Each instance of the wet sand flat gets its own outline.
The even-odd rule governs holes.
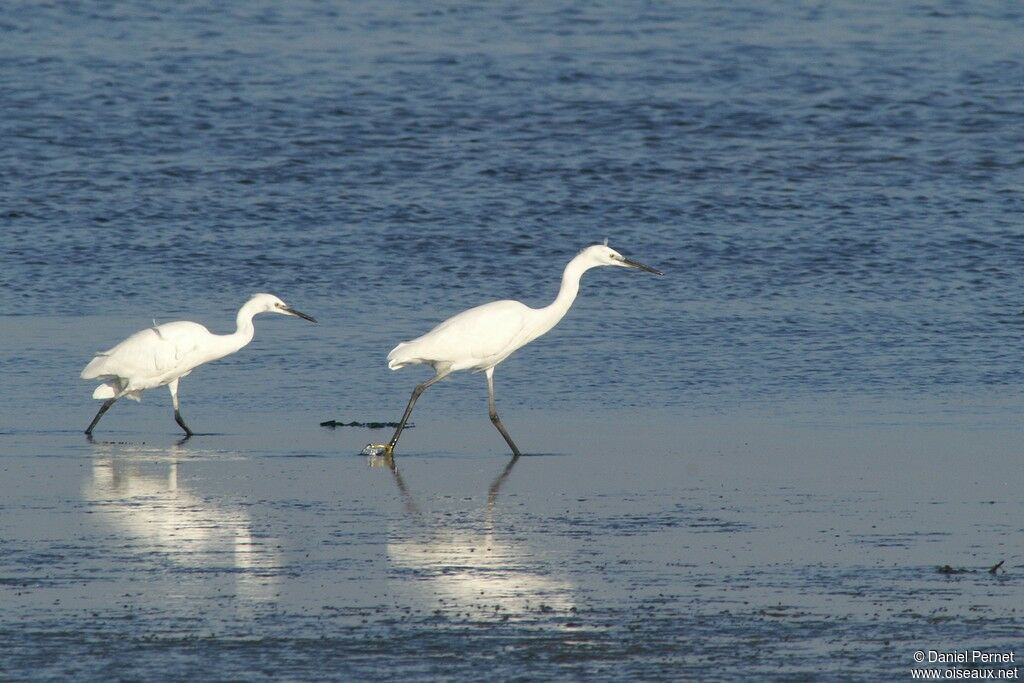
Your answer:
[[[73,431],[9,430],[0,437],[0,590],[4,672],[12,680],[65,680],[71,678],[178,679],[216,669],[217,680],[368,679],[387,676],[422,680],[547,677],[618,680],[805,678],[893,679],[908,676],[914,650],[971,648],[1011,652],[1020,647],[1024,588],[1020,551],[1020,471],[1010,414],[995,407],[987,416],[913,413],[877,418],[866,413],[837,425],[805,406],[795,414],[722,414],[697,417],[653,411],[568,415],[526,411],[507,415],[523,441],[548,452],[509,460],[486,421],[426,419],[410,432],[394,468],[353,454],[382,432],[319,429],[307,415],[235,419],[232,430],[177,443],[173,434],[112,429],[90,443]],[[1005,559],[996,575],[986,569]]]

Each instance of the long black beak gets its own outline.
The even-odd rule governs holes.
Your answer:
[[[630,267],[640,269],[657,275],[662,276],[662,272],[652,267],[646,265],[627,257],[623,257],[622,259],[625,264]]]
[[[295,309],[286,306],[282,309],[287,313],[301,318],[314,323],[317,323],[317,320],[311,316],[301,312]]]

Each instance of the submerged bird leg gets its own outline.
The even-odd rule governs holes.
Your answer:
[[[385,458],[385,462],[391,471],[396,484],[404,501],[406,512],[411,515],[420,515],[420,511],[412,495],[399,471],[392,455],[388,454]]]
[[[171,394],[174,410],[175,420],[180,427],[185,431],[186,439],[194,435],[193,433],[184,421],[180,413],[179,405],[179,401],[177,393],[179,379],[175,379],[167,385]]]
[[[85,434],[91,436],[92,432],[94,428],[101,418],[110,408],[116,401],[118,397],[114,397],[107,400],[102,404],[94,418],[85,431]]]
[[[498,495],[502,486],[521,456],[519,453],[515,453],[500,474],[495,479],[490,486],[488,490],[487,507],[487,513],[489,517],[493,511]]]
[[[449,373],[439,373],[429,380],[417,386],[413,391],[405,411],[393,436],[389,442],[385,447],[385,452],[388,457],[393,455],[394,449],[407,422],[413,410],[415,404],[420,395],[430,386],[438,381]]]
[[[513,441],[500,419],[497,413],[494,393],[493,376],[493,367],[486,370],[486,376],[488,388],[488,400],[489,416],[491,421],[501,434],[513,452],[514,456],[519,457],[521,453]]]

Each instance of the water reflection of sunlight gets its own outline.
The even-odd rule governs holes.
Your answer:
[[[393,459],[378,461],[389,467],[404,501],[407,513],[415,525],[403,526],[389,534],[387,553],[393,575],[398,571],[400,580],[388,582],[400,592],[411,591],[418,602],[426,601],[431,608],[453,608],[499,619],[508,619],[535,610],[566,612],[574,607],[575,585],[551,573],[551,561],[500,529],[500,509],[496,504],[501,488],[519,460],[518,456],[512,458],[490,486],[482,521],[473,529],[443,527],[432,523],[419,507]]]
[[[253,538],[251,518],[244,509],[204,499],[183,488],[179,481],[179,467],[206,453],[179,445],[168,448],[153,448],[142,445],[98,443],[94,447],[92,479],[84,485],[84,498],[92,503],[99,516],[129,542],[134,552],[170,560],[177,567],[186,570],[227,574],[234,578],[239,597],[255,600],[266,600],[274,593],[279,557],[269,539],[257,540]]]

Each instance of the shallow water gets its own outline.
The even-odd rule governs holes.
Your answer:
[[[786,413],[682,417],[655,413],[564,415],[529,412],[507,416],[526,441],[552,453],[509,461],[486,421],[420,421],[393,470],[352,455],[368,430],[295,429],[302,415],[234,419],[232,429],[179,444],[165,432],[110,431],[91,444],[73,432],[19,430],[4,436],[0,563],[6,672],[15,680],[117,677],[175,678],[213,670],[219,679],[413,678],[441,679],[542,677],[671,679],[800,678],[896,679],[906,677],[915,649],[1019,649],[1024,564],[1019,555],[1021,504],[1016,420],[1004,406],[990,405],[984,419],[947,413],[943,422],[887,405],[888,424],[867,413],[837,425],[813,406],[792,405]],[[946,576],[936,570],[946,564],[965,572]],[[1008,561],[996,576],[986,570],[1001,559]]]
[[[588,3],[444,4],[428,9],[401,3],[248,3],[242,8],[137,1],[113,4],[7,2],[0,15],[0,479],[0,675],[16,679],[311,679],[906,679],[915,649],[1019,650],[1021,631],[1020,368],[1024,71],[1018,48],[1024,15],[1014,3],[928,4]],[[394,421],[424,370],[387,371],[386,351],[463,308],[506,296],[541,306],[554,296],[562,266],[579,248],[607,237],[616,249],[665,271],[665,278],[604,268],[587,274],[575,307],[555,330],[503,363],[496,374],[499,409],[527,456],[511,465],[486,415],[484,378],[466,374],[437,385],[420,401],[394,471],[354,455],[386,432],[319,428],[320,421]],[[78,374],[93,353],[148,325],[186,317],[228,332],[237,308],[252,291],[272,291],[322,323],[261,316],[252,345],[182,381],[183,414],[200,436],[179,446],[166,391],[110,410],[90,444],[80,433],[97,407]]]

